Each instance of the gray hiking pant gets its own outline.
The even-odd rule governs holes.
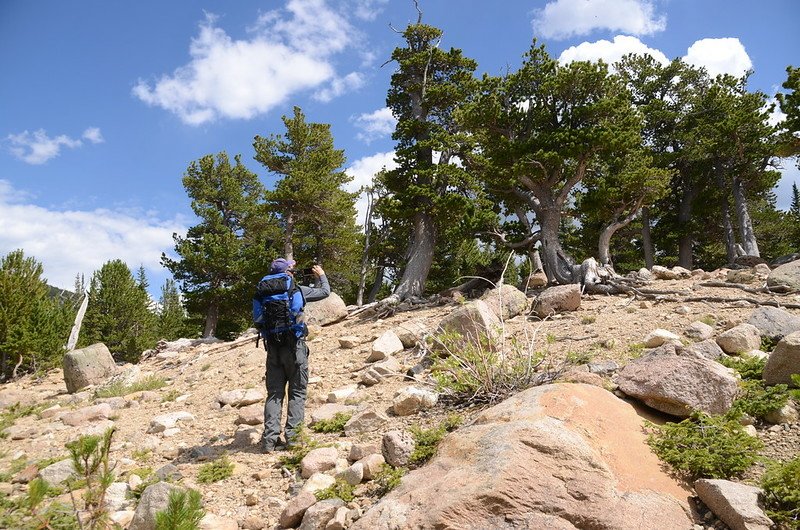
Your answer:
[[[267,397],[265,402],[264,417],[264,432],[262,436],[262,444],[270,449],[278,444],[281,429],[280,425],[284,396],[288,394],[288,409],[285,427],[285,435],[287,443],[291,441],[304,420],[304,410],[308,380],[308,348],[304,339],[297,339],[283,344],[273,344],[267,341],[266,378]]]

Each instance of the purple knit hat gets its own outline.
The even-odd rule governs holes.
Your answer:
[[[288,260],[284,258],[279,258],[274,260],[271,265],[270,274],[276,274],[283,273],[289,270],[293,269],[296,263],[294,260]]]

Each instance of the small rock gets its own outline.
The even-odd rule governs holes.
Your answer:
[[[698,321],[695,321],[687,327],[684,333],[687,337],[697,341],[702,341],[711,338],[714,332],[714,328],[706,323]]]
[[[342,471],[336,474],[336,478],[344,481],[353,486],[360,484],[364,477],[364,468],[362,463],[356,462]]]
[[[360,339],[355,336],[346,336],[342,337],[339,337],[338,340],[340,348],[345,349],[352,349],[356,347],[360,344]]]
[[[238,530],[239,528],[237,521],[229,518],[216,515],[212,513],[206,513],[204,517],[201,520],[198,526],[199,530]]]
[[[353,444],[351,448],[348,456],[348,460],[352,462],[358,461],[371,454],[380,454],[382,451],[380,446],[376,444]]]
[[[318,501],[313,493],[306,491],[301,491],[299,494],[289,501],[279,517],[279,525],[284,528],[292,528],[296,527],[300,524],[307,509],[314,505]]]
[[[338,457],[338,453],[336,449],[332,447],[324,447],[311,450],[302,460],[300,464],[301,470],[301,476],[304,478],[309,478],[315,473],[323,472],[334,468]]]
[[[304,515],[300,526],[300,530],[325,530],[327,524],[335,515],[337,510],[345,504],[341,499],[334,498],[324,500],[317,503],[309,508]]]
[[[382,442],[382,454],[387,462],[394,467],[404,467],[408,465],[410,457],[413,452],[415,447],[415,443],[412,435],[406,431],[394,430],[385,433]]]
[[[645,348],[655,348],[667,343],[673,343],[680,344],[680,337],[667,330],[661,329],[655,329],[646,336],[643,341]]]
[[[381,335],[378,339],[373,342],[367,362],[373,362],[383,360],[390,356],[391,356],[404,350],[403,344],[394,332],[395,331],[388,330]]]
[[[373,480],[381,470],[382,466],[386,463],[384,457],[380,454],[372,454],[363,458],[359,461],[363,466],[365,480]]]
[[[327,403],[335,403],[344,402],[345,400],[356,392],[358,388],[358,384],[352,384],[341,388],[334,390],[328,394],[327,399]]]
[[[716,339],[717,343],[724,352],[730,354],[738,354],[759,349],[761,342],[760,334],[757,328],[750,324],[740,324],[720,334]]]
[[[195,418],[191,413],[183,411],[178,411],[157,416],[151,420],[150,426],[147,432],[149,434],[160,433],[168,429],[176,427],[177,422],[182,421],[190,422],[195,420]]]
[[[438,400],[438,394],[428,390],[411,386],[400,390],[394,398],[392,404],[393,411],[400,416],[406,416],[414,414],[423,410],[427,410],[434,407]]]
[[[233,422],[237,425],[263,425],[264,421],[264,407],[262,403],[256,403],[239,408],[239,413],[237,419]]]
[[[366,410],[357,413],[352,416],[344,426],[344,431],[347,436],[351,436],[376,431],[388,422],[389,418],[382,413],[371,410]]]
[[[303,485],[302,491],[307,491],[313,493],[323,490],[333,485],[336,480],[333,476],[319,472],[320,473],[315,473],[308,478]]]

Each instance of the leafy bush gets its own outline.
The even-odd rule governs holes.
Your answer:
[[[652,432],[648,436],[648,443],[659,458],[668,464],[678,473],[693,478],[729,478],[740,475],[758,460],[757,451],[764,447],[760,440],[747,434],[740,423],[728,416],[711,416],[697,412],[689,418],[678,423],[668,423],[659,427],[651,425]]]
[[[202,505],[202,498],[198,491],[190,489],[188,490],[177,489],[170,492],[167,508],[156,514],[156,522],[155,526],[156,530],[198,530],[200,522],[205,514]]]
[[[350,502],[355,498],[354,491],[354,486],[342,480],[336,480],[336,482],[327,488],[315,492],[316,499],[319,501],[329,499],[338,498],[346,503]]]
[[[305,428],[301,427],[296,432],[295,436],[290,445],[288,454],[282,455],[279,459],[280,464],[290,470],[298,468],[303,458],[312,450],[320,447],[320,444],[311,438]]]
[[[128,385],[121,383],[116,383],[100,388],[94,392],[95,398],[104,398],[124,396],[136,392],[157,390],[167,385],[165,379],[157,376],[152,375],[141,380]]]
[[[374,480],[377,485],[376,496],[382,497],[400,485],[402,477],[408,472],[408,469],[404,467],[395,468],[388,464],[384,464],[376,476]]]
[[[771,337],[766,336],[762,336],[761,339],[760,350],[766,352],[772,352],[778,344],[779,340]]]
[[[344,427],[347,422],[352,417],[351,413],[340,412],[335,414],[333,418],[326,420],[322,420],[318,421],[311,426],[311,429],[316,432],[323,433],[329,433],[344,432]]]
[[[433,362],[431,372],[443,400],[459,404],[496,403],[524,389],[551,382],[559,376],[565,365],[553,369],[550,364],[545,364],[547,355],[534,349],[535,333],[522,340],[515,338],[501,338],[493,342],[484,333],[476,340],[465,340],[459,333],[445,333],[435,339]]]
[[[800,528],[800,455],[785,463],[777,463],[769,466],[762,478],[761,485],[765,493],[765,502],[768,515],[775,522],[788,528]]]
[[[198,482],[204,484],[208,484],[220,481],[232,476],[234,468],[234,464],[229,459],[226,454],[212,461],[201,466],[198,472],[197,479]]]

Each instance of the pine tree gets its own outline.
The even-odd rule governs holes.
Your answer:
[[[142,351],[155,345],[156,335],[155,317],[148,308],[149,300],[147,293],[142,290],[126,264],[120,260],[112,260],[104,264],[91,278],[89,290],[90,301],[85,315],[79,344],[83,346],[103,341],[116,358],[130,362],[137,362]]]
[[[32,257],[25,257],[22,250],[15,250],[0,259],[0,378],[7,380],[16,371],[18,375],[27,372],[51,368],[60,364],[74,314],[73,300],[49,296],[49,286],[42,277],[43,269],[41,264]]]
[[[793,182],[792,187],[792,197],[789,210],[789,213],[795,221],[795,222],[800,223],[800,193],[797,186],[796,182]]]
[[[161,287],[160,308],[158,316],[158,332],[159,338],[170,341],[182,337],[186,330],[186,315],[176,283],[171,279],[166,279],[164,285]]]
[[[283,231],[283,255],[300,263],[310,265],[312,261],[318,261],[325,267],[335,290],[354,293],[358,279],[358,269],[352,265],[358,262],[362,245],[362,237],[356,225],[355,194],[342,189],[353,179],[342,170],[346,160],[343,150],[335,149],[329,124],[307,122],[300,107],[295,107],[293,116],[282,116],[286,131],[283,135],[256,136],[254,141],[255,159],[279,177],[274,189],[266,193],[267,209],[276,215]]]
[[[207,155],[190,164],[183,178],[183,184],[192,201],[192,209],[201,221],[189,229],[185,237],[174,235],[176,260],[162,254],[162,263],[181,284],[189,313],[203,315],[203,337],[215,336],[221,321],[225,332],[240,330],[248,306],[244,302],[255,281],[257,263],[263,265],[263,231],[269,220],[261,205],[264,189],[257,176],[246,168],[237,154],[235,162],[232,166],[226,153],[222,152],[215,156]]]

